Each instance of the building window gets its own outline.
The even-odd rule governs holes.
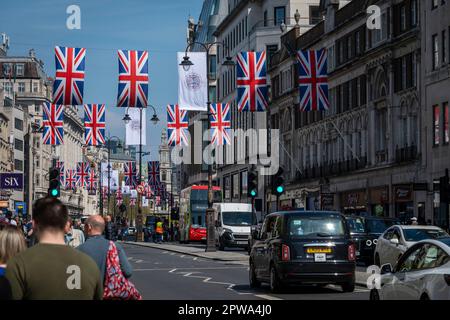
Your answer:
[[[406,6],[402,5],[400,9],[400,29],[401,31],[405,31],[407,26],[406,19]]]
[[[32,90],[34,94],[35,93],[39,92],[39,82],[33,82],[33,86]]]
[[[234,174],[233,177],[233,181],[232,190],[233,198],[236,199],[240,198],[239,181],[240,175],[238,174]]]
[[[444,65],[446,62],[447,56],[446,49],[447,51],[446,44],[447,39],[446,34],[446,30],[443,30],[442,33],[442,61]]]
[[[24,76],[24,64],[16,64],[16,76]]]
[[[23,145],[23,141],[19,139],[15,138],[14,141],[14,148],[19,151],[23,151],[24,147]]]
[[[438,6],[438,0],[431,0],[432,8],[432,10],[436,9]]]
[[[439,105],[435,105],[434,107],[433,105],[433,144],[434,146],[438,146],[440,143],[440,110]]]
[[[21,82],[19,82],[18,85],[18,92],[23,93],[25,92],[25,83]]]
[[[444,144],[448,144],[450,142],[450,138],[449,129],[450,131],[449,124],[449,106],[447,101],[443,106],[443,126],[444,124],[443,131],[443,140]]]
[[[432,64],[433,70],[436,70],[438,66],[439,62],[439,50],[438,35],[436,34],[435,33],[432,37]]]
[[[417,26],[417,0],[411,0],[410,6],[411,12],[411,26],[413,27]]]
[[[12,83],[10,82],[6,82],[4,83],[3,84],[3,89],[6,91],[4,92],[11,93],[12,93]]]
[[[19,119],[20,118],[15,118],[15,129],[22,131],[23,129],[23,120]]]
[[[266,9],[264,12],[264,16],[263,21],[264,19],[263,23],[264,21],[264,27],[267,27],[268,25],[268,13]]]
[[[248,173],[249,172],[245,171],[241,173],[241,193],[244,197],[247,196],[248,182]],[[247,114],[246,112],[245,114]]]
[[[274,10],[274,21],[275,25],[281,25],[283,22],[284,24],[286,23],[285,18],[285,7],[275,7]]]
[[[309,6],[309,24],[311,25],[315,25],[321,22],[322,20],[322,18],[320,8],[319,6]]]
[[[15,159],[14,162],[14,169],[17,171],[23,171],[23,161],[21,160]]]

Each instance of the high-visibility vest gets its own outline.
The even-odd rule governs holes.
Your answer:
[[[162,222],[157,222],[156,227],[156,233],[161,234],[163,233],[163,226]]]

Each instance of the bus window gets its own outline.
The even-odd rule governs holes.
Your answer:
[[[198,216],[198,225],[201,226],[202,226],[202,216]]]

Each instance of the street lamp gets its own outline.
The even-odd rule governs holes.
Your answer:
[[[142,122],[143,124],[142,113],[143,107],[138,108],[140,112],[139,147],[139,176],[138,183],[141,184],[142,182],[142,156],[147,153],[142,151]],[[136,217],[136,221],[137,241],[140,241],[142,238],[142,224],[143,220],[142,220],[141,201],[138,194],[138,214]],[[159,122],[159,119],[156,112],[156,108],[150,104],[147,106],[153,109],[154,113],[150,121],[155,125]],[[123,119],[122,119],[126,125],[132,120],[128,113],[128,107],[126,113]]]
[[[111,141],[114,141],[112,140],[117,139],[118,142],[117,147],[118,149],[122,149],[122,146],[120,138],[116,136],[109,136],[106,142],[108,153],[108,163],[107,167],[108,171],[108,195],[107,200],[108,208],[108,212],[109,214],[110,202],[110,197],[111,177],[111,164],[110,160],[111,150]]]
[[[219,46],[224,44],[219,42],[207,43],[197,42],[195,41],[188,44],[185,51],[185,55],[180,63],[184,70],[188,71],[190,67],[195,64],[189,59],[188,50],[195,44],[197,44],[204,48],[206,52],[206,62],[207,78],[208,82],[207,87],[207,95],[208,99],[207,104],[207,120],[208,128],[209,135],[211,130],[209,118],[210,118],[210,107],[211,103],[210,92],[210,79],[209,74],[210,52],[211,48],[215,45]],[[213,220],[214,215],[214,211],[212,207],[213,198],[212,181],[212,166],[209,160],[208,162],[208,206],[206,212],[207,234],[207,243],[205,251],[210,252],[216,251],[215,236],[215,228]],[[223,66],[230,67],[234,66],[235,64],[231,57],[227,56],[222,64]],[[227,50],[228,47],[224,45]]]

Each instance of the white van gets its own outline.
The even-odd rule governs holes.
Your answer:
[[[219,250],[223,250],[227,247],[239,247],[247,249],[249,242],[248,242],[251,232],[251,227],[254,221],[254,215],[252,211],[252,205],[245,203],[216,203],[212,206],[215,210],[216,243],[219,247]]]

